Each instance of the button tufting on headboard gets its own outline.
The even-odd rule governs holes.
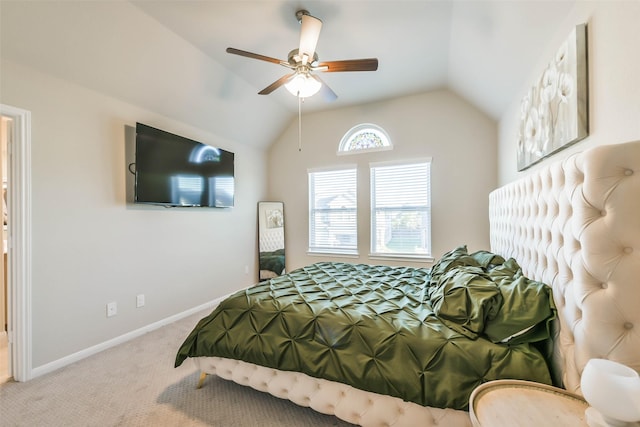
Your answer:
[[[640,371],[640,335],[634,325],[640,324],[640,199],[640,162],[640,141],[601,146],[574,155],[494,191],[490,197],[491,249],[506,257],[513,257],[519,262],[526,276],[551,285],[559,316],[559,332],[556,338],[554,374],[568,390],[580,393],[580,375],[587,361],[596,357],[608,358]]]

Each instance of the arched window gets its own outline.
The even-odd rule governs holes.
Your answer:
[[[385,130],[379,126],[369,123],[363,123],[351,128],[343,137],[340,142],[338,150],[338,154],[351,154],[374,151],[391,150],[393,147],[389,137]]]

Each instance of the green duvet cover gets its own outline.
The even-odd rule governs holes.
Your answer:
[[[344,383],[360,389],[396,397],[423,405],[445,408],[467,409],[470,393],[480,383],[496,379],[524,379],[550,384],[551,380],[546,361],[533,343],[548,338],[548,323],[553,316],[553,302],[546,286],[523,277],[516,263],[485,252],[468,255],[464,246],[445,255],[432,269],[323,262],[304,267],[232,295],[198,323],[177,352],[176,367],[189,357],[216,356],[240,360],[281,370],[302,372],[311,376]]]

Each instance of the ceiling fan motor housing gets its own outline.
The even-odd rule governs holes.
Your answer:
[[[288,61],[290,65],[294,67],[294,68],[298,66],[302,59],[299,55],[299,49],[295,49],[291,50],[288,55]],[[307,63],[312,66],[317,63],[318,59],[318,57],[317,52],[314,52],[313,59]]]

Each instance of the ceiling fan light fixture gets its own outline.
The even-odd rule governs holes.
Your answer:
[[[320,90],[322,83],[307,73],[298,73],[287,83],[285,85],[286,89],[295,96],[302,98],[306,98],[310,97],[314,95]]]

